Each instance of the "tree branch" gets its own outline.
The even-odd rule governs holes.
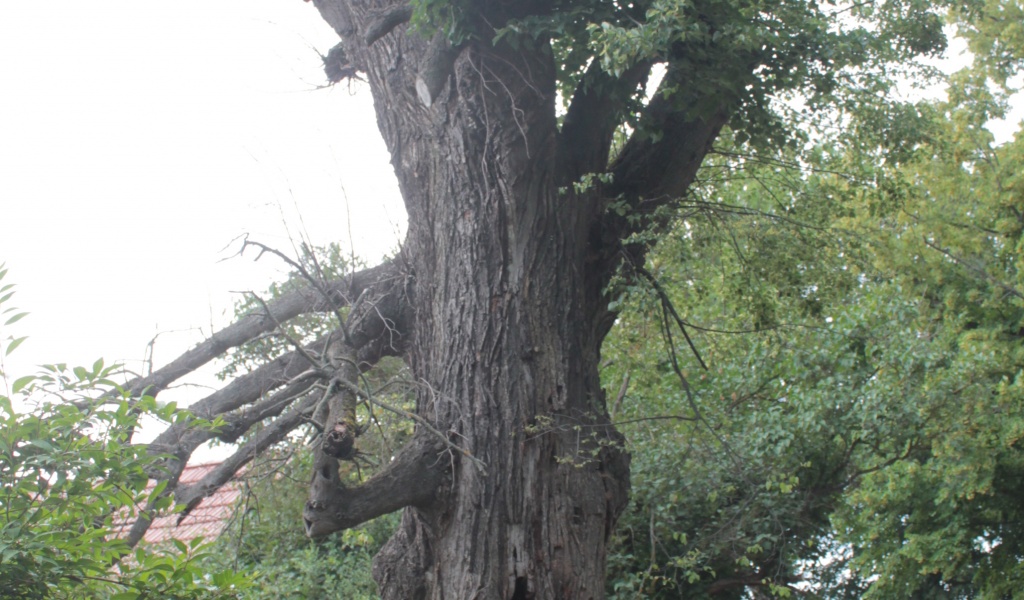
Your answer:
[[[313,394],[309,394],[287,412],[262,429],[254,438],[243,445],[233,454],[196,483],[179,488],[174,492],[176,504],[184,504],[185,508],[178,518],[178,524],[206,497],[212,494],[233,477],[241,468],[252,460],[260,453],[281,440],[302,423],[315,406],[319,399]]]
[[[397,26],[407,22],[411,19],[413,10],[411,5],[407,5],[392,6],[376,14],[374,18],[367,24],[364,38],[367,45],[371,45],[382,37],[390,32]]]
[[[267,310],[251,312],[186,352],[170,363],[146,377],[136,378],[124,387],[133,397],[146,393],[154,395],[165,389],[169,384],[195,370],[223,353],[275,328],[277,323],[284,322],[301,314],[323,310],[330,306],[318,290],[310,288],[303,288],[267,303]],[[394,274],[397,263],[393,260],[386,263],[354,273],[344,278],[325,285],[331,301],[338,306],[345,306],[350,298],[355,297],[378,281]]]
[[[568,185],[579,180],[585,174],[603,172],[607,169],[612,138],[616,129],[622,122],[625,111],[636,94],[639,86],[646,81],[653,64],[649,61],[636,64],[619,77],[613,77],[600,66],[600,60],[591,63],[574,92],[559,135],[557,151],[563,185]]]
[[[194,403],[188,410],[199,419],[210,420],[257,401],[270,391],[283,385],[283,389],[272,395],[266,402],[278,402],[287,397],[295,397],[308,387],[311,377],[321,377],[321,375],[311,370],[312,366],[293,351],[262,366],[250,373],[237,378],[225,387]],[[149,446],[152,453],[171,454],[184,464],[199,445],[214,437],[226,436],[228,442],[234,440],[256,421],[244,424],[245,429],[238,430],[244,423],[228,421],[228,429],[215,430],[207,428],[196,428],[188,420],[171,425],[153,440]],[[153,476],[163,479],[160,473]]]
[[[376,517],[410,506],[425,506],[434,499],[447,474],[449,462],[443,458],[444,445],[432,436],[418,434],[405,446],[384,470],[359,486],[348,488],[341,483],[336,460],[318,452],[310,493],[303,515],[307,536],[319,537],[360,524]]]
[[[170,454],[173,458],[161,465],[162,472],[153,474],[155,478],[168,481],[164,494],[175,493],[176,500],[190,508],[215,490],[258,452],[279,441],[312,414],[320,400],[308,393],[314,382],[332,377],[332,367],[318,357],[331,336],[342,337],[336,332],[303,347],[296,349],[245,375],[196,403],[193,410],[198,417],[211,420],[263,398],[270,389],[281,388],[271,396],[226,418],[222,428],[198,427],[186,421],[173,424],[151,443],[151,451]],[[400,353],[408,334],[410,308],[406,299],[408,279],[393,262],[355,274],[317,290],[306,289],[264,304],[262,311],[251,313],[227,329],[233,331],[234,346],[281,325],[287,319],[312,310],[328,310],[334,305],[350,304],[350,299],[358,294],[361,300],[350,316],[351,338],[368,348],[359,347],[360,371],[369,368],[383,355]],[[232,441],[249,431],[253,425],[273,417],[277,418],[200,483],[177,490],[178,480],[193,451],[204,442],[216,436]],[[209,340],[171,364],[180,364],[200,352],[207,361],[230,347],[223,343],[215,344]],[[149,526],[154,499],[133,526],[126,540],[131,546],[141,540]],[[153,391],[145,385],[165,384],[171,380],[172,373],[161,378],[145,378],[130,385],[128,389]],[[172,371],[166,367],[156,372],[154,376]],[[222,330],[213,339],[227,338]],[[293,405],[305,393],[305,398]]]
[[[608,193],[614,196],[620,196],[630,202],[635,211],[641,209],[647,212],[684,196],[694,180],[697,171],[729,116],[724,107],[704,116],[690,116],[659,92],[649,103],[640,127],[631,137],[610,168],[614,178]],[[668,75],[662,86],[668,84]]]
[[[950,252],[931,242],[923,235],[922,240],[925,245],[935,250],[944,255],[955,263],[963,267],[972,272],[1016,298],[1024,300],[1024,293],[998,279],[990,274],[982,267],[972,263],[965,259]]]

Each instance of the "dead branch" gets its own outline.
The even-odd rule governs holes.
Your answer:
[[[193,371],[227,351],[274,329],[277,323],[282,323],[301,314],[323,310],[329,306],[317,289],[304,288],[285,295],[268,303],[266,311],[254,311],[242,317],[147,377],[138,378],[126,384],[125,388],[132,397],[145,394],[155,395],[166,388],[169,384]],[[355,297],[380,280],[394,274],[397,262],[393,260],[324,285],[333,305],[344,306],[348,298]]]
[[[178,503],[190,508],[214,491],[258,452],[281,440],[302,423],[309,421],[321,400],[318,394],[310,394],[318,383],[336,376],[335,369],[321,357],[333,333],[305,346],[292,339],[294,350],[243,376],[194,404],[195,415],[206,422],[221,416],[224,422],[221,427],[198,426],[202,421],[183,420],[170,426],[151,445],[151,451],[172,456],[153,477],[168,482],[164,495],[174,493]],[[404,327],[408,321],[405,293],[406,278],[393,268],[394,262],[356,273],[339,281],[323,286],[313,286],[271,302],[260,301],[262,310],[251,313],[151,376],[131,382],[127,389],[154,393],[175,379],[232,347],[275,329],[281,332],[283,323],[304,312],[329,310],[347,303],[349,298],[366,295],[373,288],[374,304],[360,303],[364,310],[372,312],[380,318],[360,318],[355,338],[373,348],[360,354],[359,369],[368,369],[384,354],[397,354],[403,344],[395,344],[393,328],[399,323]],[[204,442],[217,436],[233,442],[258,423],[275,419],[200,483],[177,489],[178,480],[193,451]],[[148,516],[154,507],[153,499],[133,526],[127,539],[130,546],[141,540],[150,523]]]
[[[235,475],[242,467],[272,445],[279,442],[303,422],[303,417],[310,413],[318,400],[315,395],[309,394],[286,413],[275,420],[199,481],[193,484],[178,488],[175,492],[175,500],[177,504],[185,504],[185,509],[178,518],[178,523],[204,498],[212,494]]]

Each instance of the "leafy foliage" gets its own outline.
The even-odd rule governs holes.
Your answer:
[[[949,78],[948,101],[910,104],[877,100],[845,106],[844,129],[816,129],[816,144],[805,149],[750,155],[728,134],[718,143],[718,156],[703,166],[703,188],[683,205],[682,217],[645,265],[683,316],[709,371],[690,360],[675,374],[669,352],[688,353],[687,346],[663,347],[666,320],[660,295],[641,280],[624,299],[618,327],[605,345],[607,387],[629,386],[614,415],[627,434],[633,454],[633,502],[620,527],[609,579],[610,597],[742,597],[799,592],[825,598],[872,597],[1002,598],[1014,595],[1024,577],[1020,501],[1024,403],[1020,347],[1022,288],[1020,280],[1022,138],[995,149],[984,124],[1003,113],[1003,100],[985,82],[990,63],[986,60]]]
[[[119,387],[110,379],[119,368],[98,360],[89,368],[47,364],[39,374],[16,378],[6,395],[0,395],[0,594],[5,598],[110,598],[120,600],[145,598],[206,599],[234,597],[235,592],[246,584],[246,577],[231,572],[206,572],[197,565],[207,550],[197,541],[187,546],[179,542],[175,551],[157,552],[139,548],[131,551],[118,533],[117,525],[161,491],[147,490],[148,474],[160,458],[148,454],[145,446],[131,443],[131,436],[144,415],[173,419],[176,406],[158,406],[151,396],[132,401],[118,395]],[[13,294],[9,283],[3,303]],[[19,408],[32,405],[36,407],[24,413]],[[23,312],[5,322],[13,324]],[[169,498],[160,506],[167,509]]]
[[[211,568],[225,568],[254,573],[254,586],[242,592],[241,597],[254,600],[264,598],[330,598],[358,600],[377,598],[376,585],[370,576],[372,558],[397,526],[397,514],[383,517],[355,529],[346,530],[316,541],[307,539],[301,529],[301,510],[307,494],[308,473],[312,468],[312,454],[308,449],[291,447],[262,458],[246,475],[246,489],[230,526],[221,536],[203,564]],[[351,478],[357,477],[353,469]]]

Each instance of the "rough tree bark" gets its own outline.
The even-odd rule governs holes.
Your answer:
[[[685,190],[721,125],[721,119],[687,121],[666,111],[660,124],[674,136],[665,144],[642,140],[628,144],[611,170],[620,173],[618,187],[579,193],[570,185],[585,173],[607,171],[611,138],[622,101],[646,76],[649,64],[615,82],[594,68],[590,78],[606,77],[605,91],[582,85],[562,131],[556,122],[555,63],[546,39],[517,46],[470,41],[455,49],[409,31],[394,15],[408,8],[378,1],[313,0],[323,16],[341,36],[345,57],[368,78],[384,136],[409,214],[409,233],[402,250],[412,279],[410,343],[406,355],[417,380],[425,384],[418,394],[417,413],[486,466],[465,460],[446,446],[428,443],[424,431],[387,474],[408,497],[400,529],[375,560],[374,570],[383,598],[603,598],[606,545],[628,497],[629,458],[609,420],[598,374],[600,346],[612,320],[605,289],[626,253],[622,240],[631,232],[628,222],[606,218],[607,198],[629,193],[632,202],[661,202]],[[357,522],[347,501],[355,492],[339,492],[334,468],[322,456],[305,515],[310,534],[320,534]],[[496,23],[516,16],[497,4],[483,10]],[[397,481],[407,471],[421,479]]]

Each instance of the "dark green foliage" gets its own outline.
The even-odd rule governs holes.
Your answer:
[[[370,576],[372,558],[397,526],[398,514],[382,517],[359,528],[337,533],[317,541],[306,539],[302,527],[302,508],[308,492],[308,474],[312,469],[311,453],[307,448],[281,448],[272,455],[263,457],[246,473],[244,491],[231,524],[218,540],[213,555],[203,564],[220,568],[228,568],[253,573],[255,585],[241,594],[244,599],[313,598],[352,600],[377,598],[376,585]],[[353,480],[358,478],[354,468],[347,472]]]
[[[633,458],[633,503],[622,520],[610,564],[609,593],[612,598],[743,597],[802,593],[824,598],[1009,598],[1018,595],[1024,576],[1024,513],[1020,499],[1024,460],[1024,358],[1020,343],[1024,311],[1024,287],[1019,269],[1024,228],[1022,138],[994,149],[984,123],[1001,115],[1002,102],[977,71],[964,71],[949,78],[949,102],[899,103],[876,99],[847,106],[844,129],[816,129],[817,144],[797,152],[748,154],[727,134],[718,143],[719,156],[704,164],[701,190],[683,203],[684,213],[646,262],[685,319],[708,371],[702,370],[676,330],[676,348],[692,400],[668,360],[660,298],[646,284],[637,284],[621,302],[624,310],[604,349],[606,386],[614,392],[629,375],[629,389],[614,415],[629,439]]]

